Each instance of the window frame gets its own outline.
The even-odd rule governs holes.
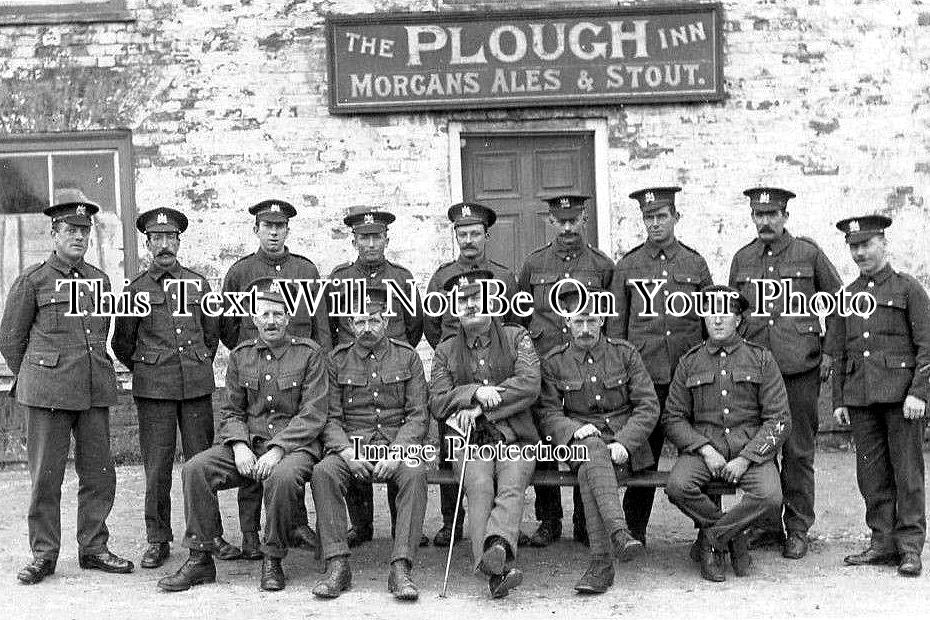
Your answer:
[[[64,3],[39,5],[25,4],[17,4],[13,3],[8,5],[0,5],[0,25],[77,23],[114,22],[128,22],[135,21],[134,14],[126,8],[126,0],[102,0],[92,3]]]
[[[117,155],[118,184],[120,203],[120,216],[122,227],[124,278],[131,278],[138,272],[139,261],[135,222],[138,215],[135,202],[135,182],[132,155],[132,134],[130,129],[116,129],[75,132],[11,134],[0,137],[0,155],[11,153],[47,153],[51,151],[61,151],[114,150]]]

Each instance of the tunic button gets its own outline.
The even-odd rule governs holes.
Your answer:
[[[277,411],[276,410],[272,408],[269,412],[272,414],[273,414]]]
[[[770,256],[773,254],[771,250],[769,250],[768,252],[767,250],[767,255]]]
[[[567,332],[567,328],[562,327],[564,328],[562,328],[562,333],[566,333]]]
[[[381,413],[381,410],[378,408],[377,409],[376,407],[375,412],[379,414]]]
[[[906,363],[905,362],[901,362],[900,365],[900,367],[904,368],[906,365]]]
[[[726,357],[726,351],[721,351],[720,355],[722,356],[720,357]]]
[[[774,325],[774,321],[773,319],[769,319],[768,323],[770,326]]]
[[[182,330],[180,328],[176,328],[176,330],[175,330],[177,334],[180,334]]]
[[[724,415],[729,414],[729,410],[728,408],[724,408],[723,411]]]
[[[182,345],[181,347],[178,347],[178,351],[181,352],[183,352],[184,349]]]
[[[265,380],[271,380],[272,376],[270,374],[266,374],[265,376]]]
[[[727,371],[728,370],[725,369],[721,370],[721,375],[727,375]]]
[[[665,259],[666,261],[666,256],[663,254],[661,254],[659,258],[664,261]]]
[[[89,346],[88,349],[89,351],[93,351],[93,347],[91,346]]]
[[[176,299],[176,295],[174,294],[172,294],[171,297],[172,299]]]
[[[273,400],[273,397],[270,395],[266,397],[266,400],[270,402]]]
[[[86,330],[85,330],[87,334],[89,334],[92,332],[90,331],[92,330],[88,329]]]
[[[378,396],[378,392],[376,391],[374,391],[373,394],[374,397],[377,397]]]
[[[729,434],[730,433],[730,429],[729,428],[725,428],[724,430],[725,434]]]
[[[670,336],[671,335],[671,331],[669,330],[666,331],[666,336]]]
[[[609,424],[610,420],[609,418],[605,418],[605,423]]]
[[[276,265],[275,267],[276,271],[280,271],[281,270],[281,266],[280,265]]]
[[[662,276],[668,276],[668,272],[666,271],[662,271]]]
[[[597,377],[596,376],[592,376],[591,378],[591,382],[595,382],[597,381]]]
[[[85,295],[85,294],[82,290],[80,293],[79,291],[79,296],[82,297],[86,296]]]
[[[571,277],[569,273],[565,273],[565,278],[569,278]]]
[[[266,360],[270,361],[272,358],[270,354],[268,355],[266,355]]]
[[[378,429],[382,428],[382,425],[381,424],[377,424],[377,428],[380,428]]]
[[[488,383],[489,383],[487,379],[485,379],[482,381],[483,385],[488,385]]]
[[[870,333],[869,331],[865,331],[863,334],[863,338],[867,338],[866,339],[870,337]]]
[[[273,427],[272,423],[271,425],[270,423],[268,426],[269,429],[272,429]]]
[[[485,360],[481,359],[479,361],[479,365],[485,365]]]
[[[769,272],[773,272],[774,271],[774,267],[773,266],[769,266],[768,269]]]
[[[564,259],[566,262],[570,260],[570,257],[568,256],[567,255]]]
[[[378,377],[377,376],[377,373],[373,372],[372,374],[371,372],[371,376],[374,378]]]
[[[601,396],[602,395],[599,394],[595,395],[595,400],[601,400]]]
[[[863,353],[864,358],[865,357],[869,357],[870,356],[870,352],[869,350],[865,350]]]
[[[725,389],[720,393],[724,396],[726,396],[728,395],[728,391]]]
[[[591,358],[590,357],[587,361],[588,364],[593,364],[594,362],[595,361]]]
[[[867,283],[868,288],[874,288],[874,282],[871,281]]]
[[[664,295],[667,296],[669,295],[669,291],[667,290],[663,290]]]

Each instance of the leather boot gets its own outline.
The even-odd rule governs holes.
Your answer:
[[[34,559],[17,573],[17,579],[24,584],[29,585],[33,585],[39,583],[46,577],[55,573],[57,561],[53,560],[38,558]]]
[[[495,537],[487,542],[486,548],[477,566],[478,570],[487,576],[498,575],[504,574],[506,561],[508,556],[506,543],[501,537]]]
[[[214,583],[216,578],[216,568],[210,552],[191,550],[188,560],[173,574],[160,579],[157,585],[163,590],[171,592],[188,590],[195,585]]]
[[[409,562],[403,558],[392,562],[388,580],[388,591],[392,593],[397,600],[414,601],[418,599],[419,594],[418,590],[411,577],[411,571]]]
[[[916,577],[920,575],[922,571],[922,565],[919,553],[907,552],[901,555],[901,561],[898,567],[898,571],[899,575],[907,577]]]
[[[222,536],[218,536],[212,539],[213,553],[218,560],[229,561],[239,559],[242,554],[242,552],[240,548],[233,545],[227,541]]]
[[[103,553],[79,556],[79,564],[80,568],[85,569],[99,570],[107,573],[126,574],[133,572],[134,566],[132,562],[116,555],[108,551],[104,551]]]
[[[369,528],[358,528],[352,527],[347,531],[346,541],[349,548],[354,548],[373,539],[373,530]]]
[[[789,559],[801,559],[807,554],[809,547],[808,533],[801,531],[790,530],[787,535],[786,541],[782,553],[783,557]]]
[[[573,588],[578,592],[584,594],[600,594],[605,592],[613,585],[615,573],[613,563],[609,557],[605,556],[596,556],[591,558],[589,565],[586,571]]]
[[[260,548],[261,544],[259,536],[257,532],[244,532],[242,538],[241,554],[239,559],[248,560],[261,560],[264,556]]]
[[[510,590],[520,585],[523,579],[523,574],[520,569],[510,568],[504,575],[492,575],[489,579],[488,585],[490,598],[502,598],[508,595]]]
[[[348,562],[348,556],[337,556],[328,560],[325,576],[318,580],[312,589],[312,593],[319,598],[337,598],[340,594],[351,586],[352,575]]]
[[[728,545],[730,554],[730,560],[735,575],[739,577],[744,577],[748,575],[752,564],[748,543],[748,536],[746,532],[742,532],[732,538]]]
[[[703,541],[703,534],[702,530],[698,530],[697,538],[692,544],[689,551],[689,556],[692,561],[696,563],[701,563],[701,552]]]
[[[620,529],[612,534],[611,539],[615,557],[622,562],[628,562],[634,559],[640,555],[644,549],[643,543],[639,540],[631,536],[628,530],[624,529]]]
[[[285,589],[286,580],[282,565],[282,559],[277,557],[265,557],[262,562],[260,588],[267,591],[279,591]]]
[[[540,548],[545,547],[561,538],[562,532],[562,526],[561,521],[555,520],[547,520],[541,522],[537,530],[529,538],[529,546]]]
[[[157,542],[155,543],[150,543],[143,554],[140,563],[140,567],[149,569],[160,567],[170,555],[170,545],[166,542]]]
[[[887,551],[871,546],[864,551],[858,554],[849,555],[844,558],[844,563],[848,565],[896,565],[899,561],[899,557],[897,552],[893,550]]]
[[[726,579],[724,570],[722,553],[717,550],[710,541],[710,537],[705,533],[701,548],[701,576],[708,581],[717,582],[722,582]]]
[[[434,546],[443,548],[449,546],[452,539],[453,529],[451,525],[444,524],[434,537],[433,542]],[[463,531],[460,524],[456,529],[454,539],[456,543],[462,539],[463,535]]]

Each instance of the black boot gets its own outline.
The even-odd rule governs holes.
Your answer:
[[[508,595],[510,590],[520,585],[523,579],[523,574],[520,569],[510,568],[507,572],[501,575],[492,575],[489,579],[488,585],[490,598],[502,598]]]
[[[213,554],[218,560],[229,561],[239,559],[242,554],[242,550],[228,542],[222,536],[218,536],[212,539],[213,549]]]
[[[600,594],[606,592],[613,584],[615,574],[612,559],[606,556],[596,556],[591,558],[589,565],[586,571],[573,588],[578,592],[584,594]]]
[[[453,539],[453,530],[452,526],[448,524],[444,524],[436,534],[433,539],[433,545],[437,547],[448,547]],[[460,524],[456,527],[454,539],[456,543],[462,539],[463,535],[462,527]]]
[[[46,577],[55,573],[56,567],[56,560],[36,558],[17,573],[17,579],[21,582],[28,585],[33,585],[39,583]]]
[[[541,548],[545,547],[561,538],[562,532],[562,526],[561,521],[555,520],[546,520],[541,522],[536,532],[529,537],[529,542],[530,546]]]
[[[279,591],[285,588],[286,581],[280,557],[264,557],[262,565],[261,574],[260,589],[268,591]]]
[[[391,570],[388,579],[388,591],[392,593],[397,600],[414,601],[418,599],[419,593],[417,588],[411,577],[410,563],[404,559],[399,559],[391,563]]]
[[[216,568],[210,552],[191,550],[188,560],[179,568],[177,572],[161,579],[157,584],[161,589],[172,592],[188,590],[195,585],[214,583],[216,578]]]
[[[752,564],[748,543],[748,536],[746,532],[742,532],[731,539],[728,545],[731,564],[735,575],[739,577],[743,577],[748,575]]]
[[[701,548],[701,576],[708,581],[717,582],[721,582],[725,581],[725,573],[723,565],[723,554],[714,547],[706,533],[705,533]]]
[[[260,548],[261,544],[259,536],[257,532],[244,532],[242,538],[241,554],[239,559],[248,560],[260,560],[264,557]]]
[[[620,562],[628,562],[636,558],[642,553],[644,546],[642,542],[631,535],[627,529],[620,529],[612,534],[611,539],[615,556]]]
[[[351,586],[352,575],[348,562],[348,556],[336,556],[328,561],[326,575],[316,582],[311,593],[320,598],[337,598],[340,594]]]
[[[143,554],[140,562],[140,566],[147,569],[160,567],[170,555],[170,545],[166,542],[157,542],[155,543],[150,543]]]

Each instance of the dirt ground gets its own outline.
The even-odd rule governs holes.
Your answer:
[[[335,601],[317,601],[309,591],[318,574],[318,565],[308,552],[292,552],[284,563],[290,584],[282,593],[267,593],[258,589],[259,562],[218,562],[218,583],[175,594],[162,593],[155,585],[161,576],[178,568],[187,552],[176,545],[166,567],[152,571],[139,569],[130,576],[113,576],[77,568],[75,533],[76,478],[72,469],[67,474],[62,497],[63,547],[56,574],[38,586],[21,586],[14,575],[29,556],[26,521],[30,479],[25,471],[0,471],[0,488],[5,500],[0,505],[0,618],[245,618],[266,617],[419,618],[482,618],[507,614],[509,618],[696,617],[774,617],[901,616],[924,617],[930,597],[930,572],[917,580],[898,577],[893,567],[843,567],[843,556],[864,546],[867,540],[863,505],[855,485],[853,452],[820,452],[817,463],[818,519],[813,531],[812,552],[802,561],[788,561],[773,550],[755,551],[753,575],[738,579],[730,573],[725,584],[704,582],[686,555],[694,533],[690,522],[659,493],[650,525],[647,555],[619,569],[615,585],[605,596],[578,597],[571,587],[586,566],[586,549],[568,539],[542,550],[523,549],[518,560],[526,575],[524,585],[504,600],[487,600],[485,582],[469,575],[469,546],[456,545],[448,599],[439,598],[446,551],[431,547],[422,550],[413,573],[422,592],[419,603],[399,604],[385,590],[390,549],[389,526],[383,486],[376,487],[376,540],[356,550],[352,557],[353,589]],[[119,467],[116,504],[109,520],[111,549],[137,562],[145,544],[142,508],[144,488],[141,466]],[[221,505],[229,540],[239,542],[234,492],[221,492]],[[173,491],[174,530],[179,539],[183,532],[183,509],[178,468]],[[432,486],[425,530],[433,534],[440,525],[437,489]],[[532,491],[528,492],[523,529],[533,529]],[[570,507],[570,492],[563,489],[563,506]],[[570,538],[570,513],[567,509],[566,528]]]

